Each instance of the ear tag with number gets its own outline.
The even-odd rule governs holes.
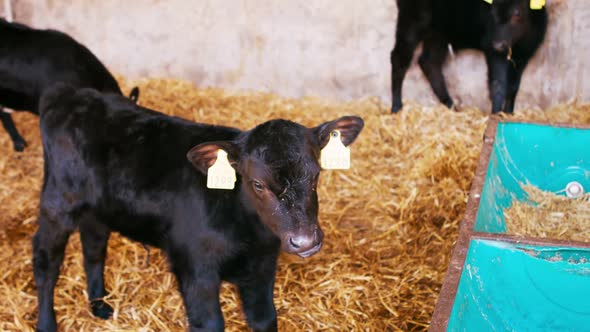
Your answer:
[[[329,140],[325,147],[321,150],[320,159],[320,164],[323,169],[350,169],[350,149],[343,144],[341,140],[341,135],[338,130],[334,130],[330,135]]]
[[[490,4],[492,4],[493,0],[484,0],[484,2],[486,2]]]
[[[235,184],[236,180],[236,174],[234,169],[229,162],[227,154],[224,150],[219,149],[217,154],[217,158],[213,165],[208,168],[207,179],[207,187],[211,189],[225,189],[230,190],[234,189]]]
[[[542,9],[545,5],[546,0],[530,0],[530,9],[537,10],[538,10]]]

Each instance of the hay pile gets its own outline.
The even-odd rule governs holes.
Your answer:
[[[507,233],[511,234],[556,239],[580,241],[590,242],[590,194],[586,194],[574,199],[541,190],[537,187],[531,185],[527,185],[523,187],[532,205],[522,201],[517,201],[510,207],[504,211],[505,218],[507,229]]]
[[[149,80],[130,82],[121,81],[125,91],[137,83],[141,89],[141,104],[167,113],[198,121],[234,126],[245,129],[271,118],[286,118],[311,126],[349,113],[364,117],[366,127],[352,148],[352,169],[347,171],[325,171],[319,179],[320,221],[325,232],[324,246],[319,254],[304,260],[288,255],[281,255],[275,289],[275,301],[281,331],[421,331],[427,329],[456,238],[458,221],[462,218],[487,119],[486,115],[475,109],[467,109],[454,113],[442,107],[424,107],[410,102],[399,115],[390,115],[387,107],[374,98],[342,103],[310,98],[292,100],[265,93],[232,94],[216,89],[197,89],[185,82],[169,80]],[[158,250],[152,250],[150,265],[146,266],[146,252],[141,246],[115,235],[110,240],[105,279],[110,295],[107,301],[115,307],[114,319],[104,321],[94,318],[88,310],[79,236],[75,233],[70,239],[62,272],[56,288],[56,311],[61,331],[183,331],[186,325],[181,299],[175,288],[175,282]],[[42,173],[42,154],[37,117],[21,113],[15,115],[15,121],[30,144],[24,154],[13,153],[7,134],[0,133],[0,269],[0,331],[32,331],[36,315],[36,301],[31,262],[31,237],[34,232]],[[533,110],[518,113],[517,117],[539,120],[549,117],[559,121],[590,122],[590,111],[572,105],[542,113]],[[245,323],[234,288],[224,285],[221,298],[228,331],[243,331]]]

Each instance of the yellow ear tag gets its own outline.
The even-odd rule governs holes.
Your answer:
[[[483,0],[486,2],[490,4],[492,4],[493,0]]]
[[[348,147],[344,146],[341,140],[341,135],[338,130],[334,130],[330,135],[329,140],[325,147],[321,150],[320,159],[320,164],[323,169],[350,169],[350,150]]]
[[[537,10],[538,10],[542,9],[545,5],[545,0],[530,0],[530,9]]]
[[[224,150],[219,149],[217,154],[217,158],[214,164],[208,168],[207,179],[207,187],[211,189],[225,189],[230,190],[234,189],[235,184],[236,180],[236,174],[234,169],[229,162],[227,154]]]

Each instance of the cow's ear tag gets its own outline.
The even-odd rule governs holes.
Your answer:
[[[490,4],[492,4],[493,0],[483,0],[486,2]]]
[[[537,10],[538,10],[542,9],[545,5],[546,0],[530,0],[530,9]]]
[[[350,169],[350,149],[343,144],[341,140],[341,134],[339,130],[335,130],[330,133],[330,137],[328,142],[325,147],[321,150],[320,159],[320,164],[323,169]]]
[[[207,187],[211,189],[223,189],[230,190],[234,189],[235,184],[236,180],[236,174],[234,169],[229,162],[227,154],[224,150],[219,149],[217,154],[217,158],[213,165],[208,168],[207,179]]]

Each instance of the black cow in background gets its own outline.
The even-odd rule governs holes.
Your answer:
[[[493,0],[492,5],[483,0],[397,0],[399,12],[397,26],[395,46],[391,53],[392,72],[391,77],[392,101],[392,112],[398,112],[402,107],[402,83],[418,43],[423,42],[423,50],[418,62],[438,99],[449,108],[453,107],[453,101],[448,93],[442,71],[442,66],[447,56],[449,43],[455,50],[468,49],[476,49],[484,52],[488,69],[488,85],[492,106],[492,113],[504,112],[512,113],[522,74],[528,62],[543,41],[547,24],[547,15],[545,7],[541,9],[530,9],[529,0]]]
[[[66,34],[53,30],[41,30],[33,29],[21,24],[8,22],[0,18],[0,120],[11,138],[16,151],[23,151],[27,144],[17,130],[10,114],[3,111],[4,106],[18,111],[25,110],[38,114],[38,103],[43,90],[58,82],[64,82],[77,87],[91,87],[103,92],[122,93],[118,84],[114,78],[100,61],[85,47]],[[139,89],[134,88],[129,96],[136,101],[139,94]]]
[[[46,91],[41,100],[40,112],[45,166],[43,187],[40,200],[39,227],[33,239],[33,267],[39,302],[38,331],[55,331],[57,327],[53,303],[54,290],[68,237],[76,228],[80,230],[89,297],[93,314],[108,319],[113,309],[101,299],[106,295],[103,274],[108,239],[111,231],[116,231],[134,240],[161,248],[166,255],[184,301],[191,331],[223,331],[224,325],[219,299],[219,290],[222,279],[236,284],[249,325],[256,331],[277,331],[273,294],[277,258],[281,250],[307,258],[320,250],[323,237],[318,221],[318,198],[316,190],[320,171],[319,155],[334,130],[339,129],[344,146],[351,144],[363,128],[363,119],[354,116],[344,117],[310,128],[285,120],[271,120],[246,131],[225,127],[194,123],[140,107],[121,96],[59,85]],[[235,190],[206,189],[208,168],[215,162],[219,148],[226,151],[238,177]]]

